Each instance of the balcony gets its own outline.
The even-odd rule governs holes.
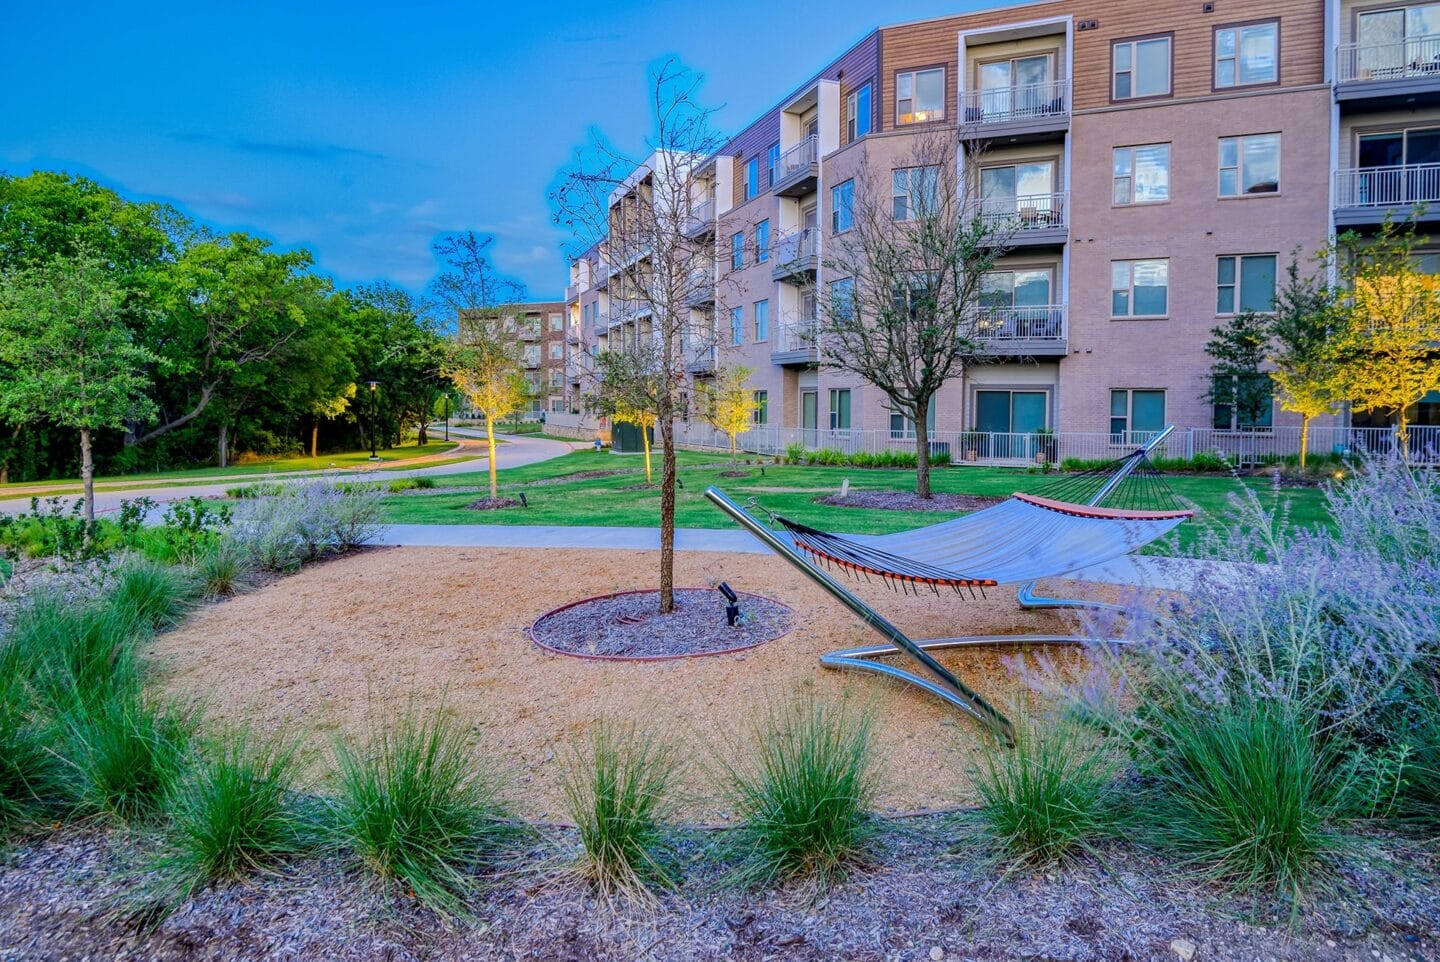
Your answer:
[[[1334,177],[1334,199],[1336,227],[1358,227],[1382,224],[1388,212],[1395,220],[1403,220],[1415,214],[1416,205],[1428,205],[1420,221],[1432,222],[1440,219],[1440,169],[1440,163],[1336,170]]]
[[[818,350],[819,330],[817,317],[807,317],[784,322],[776,332],[771,358],[772,363],[781,366],[809,366],[818,362]]]
[[[819,232],[818,228],[806,228],[781,238],[772,248],[771,257],[773,262],[772,279],[803,284],[818,270],[819,262],[818,252]]]
[[[716,282],[713,270],[700,269],[692,272],[687,284],[684,301],[687,307],[704,307],[714,303],[716,298]]]
[[[609,281],[612,271],[608,265],[601,264],[596,267],[594,278],[593,285],[596,290],[606,290],[609,286]]]
[[[1028,143],[1055,139],[1068,131],[1070,124],[1070,85],[1068,79],[1042,83],[996,88],[961,91],[961,136],[973,140],[1002,140],[1012,143]]]
[[[1335,98],[1343,108],[1362,109],[1404,109],[1440,103],[1440,35],[1421,35],[1387,43],[1343,44],[1336,47]]]
[[[568,302],[575,300],[581,292],[581,284],[568,284],[565,290],[565,301]]]
[[[684,227],[684,233],[688,238],[696,239],[709,235],[715,229],[715,203],[713,197],[693,203]]]
[[[696,356],[687,363],[686,368],[688,373],[699,377],[712,376],[718,369],[718,352],[716,347],[710,346],[701,349],[696,352]]]
[[[524,368],[533,370],[541,367],[541,358],[538,352],[533,353],[527,352],[523,355],[522,363]]]
[[[538,324],[533,325],[527,324],[520,328],[519,334],[522,341],[538,341],[542,335]]]
[[[1064,356],[1068,353],[1066,304],[1048,305],[1000,306],[981,308],[975,332],[989,354],[1004,356],[1050,357]]]
[[[818,181],[818,137],[811,135],[783,152],[776,162],[771,186],[774,194],[785,197],[797,197],[816,192]]]
[[[1068,238],[1068,224],[1067,220],[1068,192],[1060,192],[1011,196],[993,196],[982,199],[978,205],[978,218],[993,232],[992,244],[1008,248],[1053,246],[1064,244]]]

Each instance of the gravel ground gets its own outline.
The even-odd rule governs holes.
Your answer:
[[[819,499],[817,503],[834,506],[911,511],[947,511],[962,512],[978,510],[998,503],[1004,499],[980,496],[935,492],[930,499],[919,498],[912,491],[852,490],[842,498],[838,494]]]
[[[749,593],[741,593],[741,622],[732,628],[726,623],[723,600],[716,590],[692,588],[675,590],[675,611],[664,615],[658,613],[658,591],[628,592],[574,604],[541,616],[530,629],[532,637],[546,647],[565,653],[614,658],[655,658],[717,653],[752,647],[774,639],[789,631],[793,622],[791,610],[779,602]]]
[[[12,962],[36,960],[405,960],[695,960],[928,960],[1094,962],[1305,960],[1309,962],[1403,962],[1440,959],[1440,900],[1433,852],[1428,856],[1393,839],[1373,840],[1368,857],[1342,868],[1338,893],[1320,898],[1293,917],[1182,878],[1146,856],[1110,849],[1065,870],[998,872],[944,820],[933,818],[891,823],[871,856],[872,865],[818,897],[792,889],[745,891],[726,884],[723,871],[690,841],[676,853],[689,868],[679,891],[663,894],[654,909],[600,903],[585,890],[556,876],[574,841],[567,830],[551,829],[502,876],[485,880],[468,922],[443,922],[402,896],[386,894],[336,857],[300,862],[248,884],[204,892],[147,934],[133,932],[113,908],[137,880],[135,850],[96,830],[73,830],[15,847],[0,868],[0,958]]]

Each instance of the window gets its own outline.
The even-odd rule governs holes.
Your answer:
[[[1112,261],[1112,318],[1138,317],[1164,317],[1168,312],[1168,259],[1148,260]]]
[[[915,219],[935,210],[937,205],[939,166],[926,166],[893,170],[893,218],[898,221]]]
[[[1219,138],[1219,196],[1227,197],[1277,192],[1279,188],[1280,168],[1280,134],[1274,133],[1237,137]]]
[[[752,157],[746,164],[744,168],[744,200],[748,201],[758,194],[759,157]]]
[[[1219,28],[1214,33],[1215,65],[1214,85],[1217,89],[1278,82],[1278,22],[1271,22]]]
[[[730,309],[731,341],[733,345],[741,345],[743,342],[743,313],[741,307],[735,307]]]
[[[777,168],[780,155],[780,146],[778,142],[773,144],[768,148],[767,155],[767,184],[771,186],[775,185]]]
[[[1165,391],[1149,389],[1118,389],[1111,392],[1110,416],[1110,431],[1113,443],[1131,443],[1132,435],[1155,433],[1163,429],[1165,422]]]
[[[549,317],[549,328],[551,332],[561,332],[563,329],[563,317],[559,314],[551,314]]]
[[[903,412],[892,406],[889,414],[890,432],[892,439],[908,439],[914,437],[915,427],[913,420]],[[929,401],[926,418],[927,434],[934,435],[936,419],[936,395],[932,394]]]
[[[1164,37],[1116,42],[1112,47],[1112,99],[1119,100],[1170,95],[1171,89],[1171,37]]]
[[[830,389],[829,394],[829,425],[831,430],[849,430],[851,425],[851,389]]]
[[[755,406],[752,411],[752,423],[761,426],[768,424],[768,390],[755,390],[752,395]]]
[[[854,278],[842,278],[829,283],[829,289],[831,300],[831,317],[848,320],[852,317],[855,310]]]
[[[1273,424],[1273,384],[1269,373],[1256,376],[1230,376],[1217,379],[1212,388],[1213,415],[1212,426],[1220,430],[1243,430],[1270,429]]]
[[[741,270],[744,266],[744,237],[743,233],[738,232],[732,235],[730,247],[730,261],[732,270]]]
[[[871,129],[872,117],[871,94],[871,85],[867,83],[849,93],[847,100],[847,142],[853,141],[868,134]]]
[[[853,179],[846,181],[832,189],[832,233],[839,233],[849,230],[853,225],[853,207],[854,185]]]
[[[760,342],[769,341],[769,300],[756,301],[753,306],[753,314],[755,334],[755,341]]]
[[[1222,256],[1217,259],[1217,300],[1216,313],[1222,315],[1250,312],[1268,313],[1274,310],[1277,263],[1276,254],[1259,255]]]
[[[1164,202],[1169,200],[1170,163],[1170,144],[1117,147],[1113,152],[1113,204],[1125,205]]]
[[[767,218],[756,225],[755,231],[756,263],[762,263],[768,261],[770,253],[770,225]]]
[[[975,395],[974,427],[979,433],[1005,435],[1028,435],[1047,428],[1048,392],[1041,390],[976,390]],[[1003,437],[991,440],[990,449],[993,455],[1029,457],[1024,440]]]
[[[944,67],[896,74],[896,125],[904,125],[944,119],[945,72]]]
[[[1013,119],[1049,115],[1063,110],[1063,100],[1052,84],[1054,68],[1052,54],[1045,53],[983,63],[978,68],[979,106],[968,106],[964,118],[966,122]]]
[[[563,360],[563,344],[558,342],[549,344],[549,356],[551,360]]]

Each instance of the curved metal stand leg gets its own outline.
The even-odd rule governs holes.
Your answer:
[[[1022,585],[1017,592],[1017,601],[1023,609],[1048,609],[1063,608],[1104,610],[1122,612],[1126,610],[1124,606],[1105,602],[1076,599],[1061,599],[1035,595],[1036,581],[1031,581]]]

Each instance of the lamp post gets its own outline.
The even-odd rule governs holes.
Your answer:
[[[449,403],[450,395],[447,393],[443,396],[444,400],[444,441],[449,442]]]
[[[379,382],[375,380],[370,380],[365,383],[370,390],[370,444],[371,452],[369,461],[381,461],[376,450],[376,436],[378,425],[378,390]]]

